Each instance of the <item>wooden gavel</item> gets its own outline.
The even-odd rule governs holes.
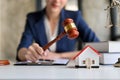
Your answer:
[[[9,65],[10,64],[9,60],[0,60],[0,66]]]
[[[44,46],[43,49],[44,51],[49,48],[52,44],[59,40],[64,36],[67,35],[69,37],[67,38],[73,39],[77,38],[79,36],[79,32],[78,32],[76,27],[72,19],[70,18],[68,18],[64,20],[63,24],[64,28],[64,32],[60,33],[60,35],[59,35],[53,40]]]

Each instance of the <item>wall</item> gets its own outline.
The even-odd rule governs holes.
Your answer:
[[[21,33],[23,32],[26,16],[27,13],[35,10],[35,0],[0,0],[0,59],[9,59],[13,60],[15,59],[16,51],[17,46],[19,41],[21,37]]]
[[[109,28],[105,28],[107,15],[106,13],[107,12],[103,10],[108,6],[109,3],[108,0],[98,0],[100,1],[96,0],[92,0],[88,1],[89,0],[83,0],[83,15],[85,19],[88,24],[93,30],[94,31],[95,31],[97,35],[100,39],[102,41],[109,40]]]

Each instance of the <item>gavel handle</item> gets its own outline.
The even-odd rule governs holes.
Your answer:
[[[44,51],[49,48],[52,44],[59,40],[64,36],[66,35],[66,32],[65,31],[63,32],[55,38],[55,39],[51,41],[43,47],[43,49]]]

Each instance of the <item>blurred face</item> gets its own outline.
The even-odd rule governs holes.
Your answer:
[[[67,1],[68,0],[46,0],[46,5],[47,9],[51,12],[58,12],[59,11],[60,12],[62,8],[66,5]]]

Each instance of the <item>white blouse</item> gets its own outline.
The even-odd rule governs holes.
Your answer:
[[[58,33],[58,24],[57,24],[55,29],[53,33],[53,34],[52,36],[52,32],[50,28],[50,24],[48,19],[47,16],[44,16],[45,31],[47,36],[48,43],[49,42],[56,38]],[[56,51],[56,42],[49,47],[50,51]]]

